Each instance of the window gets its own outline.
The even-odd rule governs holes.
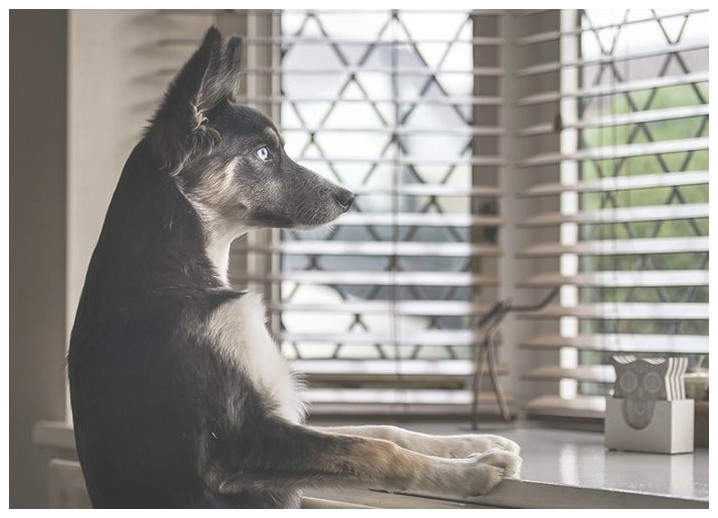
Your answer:
[[[356,210],[339,219],[333,231],[252,233],[234,246],[233,281],[263,291],[271,307],[271,327],[284,352],[309,379],[314,412],[467,413],[474,347],[482,338],[474,323],[496,300],[511,298],[518,303],[535,303],[554,287],[561,287],[560,298],[543,310],[507,319],[502,329],[501,371],[516,410],[539,416],[601,417],[613,376],[609,355],[616,351],[652,354],[690,354],[694,365],[707,356],[708,166],[707,10],[568,10],[330,11],[285,10],[221,12],[214,15],[225,30],[246,34],[247,69],[241,99],[260,108],[281,124],[290,154],[306,166],[356,191]],[[481,408],[497,410],[495,396],[486,392]]]
[[[560,60],[533,64],[516,72],[523,81],[547,75],[558,76],[560,89],[536,92],[517,101],[536,120],[519,131],[524,140],[540,148],[550,140],[555,149],[525,157],[518,166],[538,170],[545,180],[527,185],[521,195],[531,200],[548,199],[556,208],[535,213],[520,223],[528,232],[548,228],[550,233],[519,253],[547,269],[524,278],[523,286],[534,288],[562,285],[560,303],[530,316],[556,322],[551,330],[523,342],[525,349],[558,351],[547,362],[523,373],[527,379],[560,384],[556,393],[534,399],[526,405],[531,414],[602,417],[604,398],[615,379],[609,356],[617,351],[651,354],[689,354],[695,366],[708,352],[708,11],[672,10],[562,10],[559,26],[545,32],[526,32],[520,42],[524,45],[560,45]],[[537,13],[535,17],[553,17],[554,24],[559,21],[553,13]]]
[[[358,193],[354,211],[339,219],[333,231],[275,233],[268,244],[239,243],[237,252],[272,253],[273,270],[251,273],[248,280],[271,283],[273,328],[284,352],[309,379],[314,415],[324,409],[357,412],[467,412],[472,398],[468,390],[477,335],[474,322],[487,308],[485,301],[494,301],[499,282],[494,259],[500,254],[495,230],[499,227],[497,173],[502,161],[498,154],[499,80],[504,71],[498,66],[496,49],[501,45],[495,15],[466,11],[283,11],[274,15],[275,33],[247,41],[251,46],[277,50],[267,69],[279,78],[272,94],[290,155],[298,162]],[[486,404],[497,402],[487,395]]]

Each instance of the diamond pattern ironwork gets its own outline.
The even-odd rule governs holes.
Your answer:
[[[456,78],[456,63],[452,64],[452,74],[442,74],[459,41],[471,39],[472,21],[469,12],[456,12],[443,17],[441,26],[431,22],[431,15],[406,14],[401,11],[363,13],[361,24],[350,20],[351,14],[294,11],[282,14],[282,32],[292,37],[282,48],[282,122],[293,127],[287,138],[290,153],[318,172],[351,188],[388,187],[419,184],[470,188],[471,133],[442,135],[441,128],[472,128],[471,107],[452,98],[471,96],[472,59],[462,61],[466,76],[462,81]],[[282,282],[282,299],[288,303],[313,301],[328,304],[351,300],[394,301],[407,300],[426,301],[473,300],[469,287],[313,285],[296,282]],[[329,344],[306,341],[282,344],[287,355],[299,358],[367,359],[470,358],[469,346],[378,343],[369,346],[338,342]],[[283,331],[296,332],[320,325],[333,332],[385,332],[395,337],[407,330],[467,329],[468,318],[432,316],[421,318],[357,313],[307,325],[306,319],[319,317],[285,312],[280,316]],[[282,257],[282,270],[405,272],[415,270],[469,272],[469,258],[339,257],[318,254],[307,257]],[[415,241],[468,242],[467,229],[365,225],[343,226],[323,239],[341,241]],[[395,195],[359,196],[355,206],[357,212],[402,212],[427,213],[471,212],[469,198]],[[441,138],[441,151],[448,165],[421,164],[428,151],[434,159],[438,149],[430,147],[432,138]],[[291,68],[335,70],[325,75],[317,75],[307,84],[304,76],[292,76]],[[282,233],[282,240],[318,239],[315,234]],[[429,27],[433,36],[431,45],[418,42],[416,36]],[[432,135],[406,131],[432,124],[438,131]],[[443,102],[429,105],[425,101],[439,99]],[[367,158],[359,161],[346,160],[359,156]]]

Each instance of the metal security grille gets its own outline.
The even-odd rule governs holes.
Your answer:
[[[522,43],[536,45],[560,39],[562,53],[559,61],[533,65],[516,72],[523,81],[545,74],[560,74],[561,91],[538,92],[520,100],[520,104],[537,114],[542,109],[538,122],[522,129],[521,136],[531,143],[555,134],[560,138],[560,150],[527,157],[519,165],[553,172],[555,180],[529,186],[521,195],[530,198],[558,198],[560,210],[535,214],[521,223],[525,229],[558,228],[557,242],[537,242],[521,254],[535,261],[554,258],[556,270],[525,278],[523,286],[534,288],[562,285],[561,303],[530,316],[537,319],[558,319],[556,332],[540,335],[522,344],[526,349],[560,351],[556,363],[540,365],[523,374],[528,380],[560,383],[558,396],[538,397],[527,404],[529,412],[537,414],[561,414],[600,417],[614,375],[609,363],[611,353],[626,351],[651,354],[690,354],[696,364],[708,351],[708,15],[707,11],[586,10],[563,12],[559,30],[524,35]]]
[[[499,225],[497,172],[503,161],[496,155],[501,134],[497,114],[502,101],[496,84],[503,72],[496,60],[484,66],[479,50],[498,48],[502,43],[489,12],[485,17],[488,35],[482,35],[478,21],[484,15],[469,11],[285,11],[278,15],[279,33],[254,43],[274,46],[280,51],[277,63],[263,71],[278,74],[281,89],[268,97],[279,107],[287,152],[300,163],[357,193],[354,210],[340,218],[332,231],[284,232],[267,247],[244,247],[255,253],[269,252],[279,259],[279,271],[249,279],[273,284],[281,292],[271,306],[282,350],[308,379],[314,414],[325,409],[369,412],[468,411],[474,347],[479,339],[474,329],[475,318],[487,309],[478,295],[499,285],[493,261],[500,253],[496,230]],[[476,144],[478,137],[493,150],[493,154],[481,153]]]

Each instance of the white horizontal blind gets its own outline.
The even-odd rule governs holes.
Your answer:
[[[538,80],[542,75],[560,74],[561,89],[534,92],[517,101],[528,121],[518,134],[530,147],[540,148],[545,139],[560,139],[559,151],[527,155],[519,164],[519,174],[553,174],[552,182],[530,183],[520,194],[528,201],[554,199],[559,210],[535,213],[518,224],[527,232],[555,228],[555,241],[538,241],[517,253],[521,258],[544,265],[553,259],[554,271],[543,271],[522,280],[520,286],[533,289],[562,286],[560,302],[524,317],[557,322],[556,332],[536,335],[520,346],[531,351],[558,350],[557,362],[538,365],[523,373],[523,378],[557,387],[557,392],[528,401],[528,414],[603,417],[605,397],[615,379],[609,357],[617,351],[651,354],[689,354],[694,362],[708,353],[708,12],[701,10],[590,10],[563,12],[560,30],[533,32],[530,25],[517,45],[525,47],[561,43],[561,58],[514,71],[516,80]]]
[[[501,253],[496,238],[499,225],[497,175],[503,159],[496,155],[502,131],[498,126],[498,112],[502,103],[497,84],[503,72],[497,57],[502,38],[496,34],[495,16],[467,11],[281,11],[279,33],[247,40],[249,46],[278,49],[281,58],[273,64],[248,69],[248,73],[275,74],[281,79],[280,89],[248,100],[278,105],[288,154],[303,165],[356,192],[355,209],[338,219],[333,231],[284,232],[269,245],[238,244],[234,254],[266,255],[281,264],[275,271],[234,275],[235,282],[270,283],[281,291],[270,305],[282,351],[307,378],[313,414],[324,411],[390,413],[443,412],[468,413],[471,404],[470,381],[474,348],[479,339],[473,323],[488,308],[478,296],[489,291],[493,300],[499,282],[494,262]],[[483,395],[481,409],[497,409],[494,396]]]

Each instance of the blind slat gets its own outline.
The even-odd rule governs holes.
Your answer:
[[[243,69],[243,73],[261,76],[275,76],[281,74],[285,76],[318,77],[333,76],[339,74],[375,74],[390,75],[398,70],[391,67],[370,67],[350,66],[338,67],[318,68],[260,67],[248,67]],[[503,75],[503,69],[496,67],[483,67],[471,69],[450,69],[422,67],[401,67],[399,71],[403,76],[429,77],[446,75],[453,76],[476,76],[499,77]],[[162,77],[173,77],[176,73],[177,69],[160,69],[155,74]]]
[[[692,252],[697,253],[709,251],[709,240],[707,236],[697,237],[655,238],[620,239],[614,240],[581,241],[573,245],[566,245],[559,243],[542,243],[531,246],[517,254],[520,257],[532,258],[553,257],[566,253],[601,256],[622,255],[666,254]]]
[[[560,129],[577,129],[614,126],[632,124],[669,121],[687,118],[705,116],[709,115],[709,106],[705,104],[695,105],[627,113],[618,115],[612,114],[607,116],[586,118],[573,122],[562,121]],[[556,129],[554,123],[541,123],[518,130],[517,135],[524,137],[555,133]]]
[[[542,396],[528,401],[525,406],[527,411],[530,415],[543,416],[556,416],[573,417],[595,419],[603,419],[605,412],[605,397],[601,396],[584,396],[580,395],[570,399],[564,399],[558,396]]]
[[[474,370],[473,362],[466,360],[427,360],[414,359],[399,361],[393,360],[294,360],[291,366],[292,370],[309,375],[324,375],[328,374],[347,375],[380,375],[384,376],[391,375],[397,376],[404,375],[420,375],[435,374],[443,376],[468,376],[473,374]]]
[[[654,174],[645,174],[630,176],[607,177],[597,180],[589,180],[571,184],[551,183],[537,184],[519,193],[519,197],[527,197],[556,195],[565,192],[608,192],[637,189],[691,185],[707,184],[709,180],[709,171],[689,171],[687,172],[678,172]]]
[[[545,153],[532,156],[519,162],[518,166],[523,168],[557,164],[567,161],[606,160],[620,158],[626,158],[649,155],[675,153],[703,150],[707,150],[709,145],[709,138],[685,138],[685,139],[637,144],[630,144],[588,148],[572,153]]]
[[[654,57],[659,56],[663,56],[669,53],[683,53],[700,50],[708,50],[708,44],[673,44],[665,48],[656,49],[603,57],[597,58],[581,59],[573,61],[557,61],[533,65],[519,70],[514,74],[518,77],[526,77],[546,73],[555,72],[565,68],[572,68],[595,65],[599,65]]]
[[[467,227],[500,226],[503,222],[502,217],[490,215],[472,215],[464,213],[447,214],[443,213],[368,213],[350,212],[337,219],[333,224],[338,226],[345,225],[406,226],[437,227]]]
[[[337,45],[348,46],[352,45],[363,46],[371,45],[378,46],[391,46],[404,43],[427,44],[447,44],[445,39],[418,38],[406,39],[397,34],[395,39],[383,41],[379,40],[368,40],[359,38],[353,39],[323,38],[315,38],[304,36],[289,36],[285,35],[274,37],[243,37],[242,43],[246,45],[291,45],[299,43],[303,45]],[[486,46],[500,46],[505,40],[500,37],[476,37],[474,38],[459,38],[452,40],[452,44],[466,45],[470,44]],[[158,46],[185,46],[196,48],[201,44],[201,40],[189,38],[164,38],[156,41]]]
[[[240,244],[233,248],[233,253],[240,254],[244,252],[267,253],[281,253],[287,255],[335,255],[424,257],[467,257],[473,255],[492,257],[500,256],[503,252],[499,246],[490,244],[484,245],[464,243],[438,242],[396,242],[392,241],[380,242],[358,241],[325,241],[303,240],[301,241],[285,241],[266,247],[258,248]]]
[[[297,162],[318,163],[353,164],[388,164],[402,166],[414,166],[418,165],[429,166],[439,166],[447,168],[460,165],[470,165],[499,166],[504,164],[503,158],[495,156],[474,156],[459,160],[455,159],[434,159],[412,158],[404,155],[392,158],[386,157],[344,157],[328,156],[319,158],[309,157],[297,157]]]
[[[339,343],[364,344],[377,344],[394,343],[401,345],[444,346],[448,344],[460,346],[469,346],[477,343],[484,338],[472,329],[450,330],[427,329],[420,333],[414,332],[391,333],[387,332],[363,332],[349,331],[341,333],[321,332],[282,332],[278,334],[278,340],[285,342]],[[499,345],[500,341],[494,340],[495,345]]]
[[[583,382],[604,383],[615,383],[615,372],[612,366],[608,365],[601,365],[581,366],[573,368],[563,368],[553,365],[542,365],[528,371],[522,376],[524,379],[536,381],[559,381],[563,379],[571,379]]]
[[[301,127],[285,127],[281,128],[283,132],[291,132],[314,133],[321,130],[324,134],[339,133],[345,133],[393,135],[438,135],[481,136],[499,136],[505,134],[505,131],[499,127],[486,126],[482,127],[478,126],[459,128],[430,128],[408,127],[397,128],[385,127],[329,127],[323,128]]]
[[[466,188],[456,187],[448,185],[422,184],[415,184],[413,185],[402,185],[395,187],[366,187],[364,186],[352,187],[352,191],[357,195],[376,194],[388,194],[400,196],[467,196],[498,197],[504,194],[500,187],[476,185],[474,187]]]
[[[565,223],[592,224],[636,222],[643,221],[654,221],[705,218],[709,217],[709,204],[676,204],[674,205],[646,206],[611,208],[581,212],[575,214],[545,213],[535,215],[519,223],[523,227],[532,227],[553,226]]]
[[[571,347],[584,350],[591,350],[611,352],[629,352],[662,354],[667,353],[698,354],[707,354],[709,350],[708,336],[698,335],[669,335],[647,334],[597,334],[580,334],[574,337],[568,337],[555,334],[549,334],[541,335],[519,344],[520,348],[556,350],[566,347]]]
[[[429,98],[401,95],[394,98],[376,98],[371,100],[374,105],[411,105],[446,106],[499,106],[504,104],[504,98],[499,96],[467,96],[433,97]],[[321,103],[326,104],[338,103],[345,104],[366,104],[366,99],[346,98],[339,100],[335,97],[323,97],[319,96],[299,97],[288,95],[280,97],[276,96],[238,96],[238,101],[249,104],[273,104],[277,105],[285,103],[292,105]]]
[[[434,271],[388,272],[334,271],[288,271],[277,275],[261,276],[253,275],[233,276],[232,278],[240,281],[291,282],[315,284],[327,284],[383,286],[470,286],[495,286],[500,282],[496,276],[472,274],[464,272],[438,272]]]
[[[550,305],[541,310],[521,313],[519,318],[552,318],[570,316],[587,319],[628,320],[655,319],[662,320],[679,320],[708,319],[708,304],[704,303],[620,303],[600,302],[602,303],[579,304],[575,306],[566,306]]]
[[[704,270],[653,270],[649,271],[614,271],[584,272],[573,275],[549,274],[537,274],[517,284],[526,287],[549,287],[565,285],[575,285],[583,287],[619,287],[702,286],[708,285],[709,277],[708,272]]]
[[[488,311],[489,305],[458,301],[416,300],[402,300],[398,301],[358,301],[348,302],[344,301],[331,304],[287,303],[278,303],[270,305],[271,310],[277,312],[307,312],[321,314],[347,313],[352,314],[379,314],[409,316],[458,316],[479,315]]]
[[[562,91],[554,91],[544,92],[523,97],[517,100],[517,106],[534,106],[558,101],[562,99],[579,98],[588,98],[635,92],[652,89],[672,87],[684,85],[692,85],[709,82],[709,72],[695,72],[677,75],[670,75],[630,81],[613,82],[605,84],[583,88],[569,89]]]

